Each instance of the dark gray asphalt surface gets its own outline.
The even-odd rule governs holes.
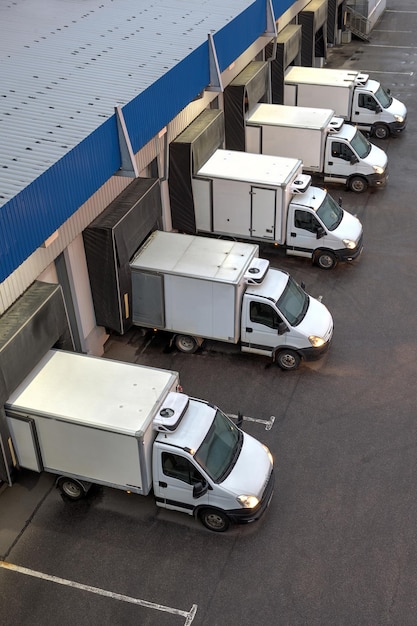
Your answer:
[[[277,468],[276,492],[266,516],[253,526],[235,528],[225,535],[216,535],[181,513],[158,511],[151,499],[100,488],[85,502],[65,504],[49,478],[23,474],[18,484],[0,494],[0,556],[14,565],[187,612],[197,604],[193,625],[204,626],[415,626],[417,622],[417,421],[416,417],[417,345],[417,304],[416,275],[417,225],[416,156],[417,128],[415,119],[417,40],[417,6],[410,0],[391,1],[369,44],[358,41],[332,50],[328,64],[369,71],[409,106],[409,125],[403,136],[378,143],[389,155],[390,178],[386,189],[358,196],[335,187],[329,189],[335,197],[342,196],[344,208],[358,215],[364,226],[364,253],[358,262],[326,272],[311,266],[310,262],[264,251],[274,264],[290,271],[315,296],[322,295],[335,320],[334,343],[325,359],[289,374],[281,371],[262,358],[221,349],[218,345],[189,356],[166,350],[166,337],[159,335],[149,342],[137,331],[110,341],[106,356],[179,371],[185,393],[213,401],[227,411],[267,420],[273,415],[276,421],[269,432],[261,423],[245,422],[244,428],[272,448]],[[4,622],[11,626],[73,626],[131,624],[158,626],[186,624],[186,617],[130,603],[0,568],[0,605]]]

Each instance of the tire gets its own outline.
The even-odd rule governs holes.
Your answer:
[[[319,266],[322,269],[326,270],[330,270],[334,268],[337,264],[337,260],[334,254],[330,251],[323,250],[317,252],[315,256],[315,264]]]
[[[374,128],[372,133],[376,138],[381,139],[386,139],[389,137],[390,133],[389,129],[386,125],[382,124],[376,124]]]
[[[63,477],[58,480],[57,485],[63,495],[74,501],[80,500],[85,497],[86,493],[84,489],[80,483],[77,480],[69,478]]]
[[[349,181],[349,187],[353,192],[358,193],[362,193],[366,191],[368,187],[368,183],[364,177],[360,176],[353,176]]]
[[[226,514],[219,510],[206,508],[200,511],[198,515],[200,520],[205,527],[210,530],[216,532],[224,532],[228,529],[230,525],[230,521]]]
[[[177,335],[175,338],[175,344],[178,350],[184,353],[190,354],[195,352],[198,348],[198,344],[195,338],[191,336],[183,335]]]
[[[301,361],[301,357],[293,350],[290,349],[286,350],[282,350],[277,354],[276,358],[276,362],[280,368],[287,371],[296,370],[299,366]]]

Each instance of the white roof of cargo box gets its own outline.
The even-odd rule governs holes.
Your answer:
[[[202,167],[196,175],[203,177],[215,178],[280,187],[290,184],[293,180],[302,170],[302,161],[294,158],[273,156],[236,151],[231,151],[218,149]]]
[[[317,84],[333,86],[349,85],[355,82],[362,73],[356,70],[319,68],[296,66],[292,66],[287,72],[285,76],[285,83],[296,83]]]
[[[167,394],[178,382],[178,373],[171,371],[166,371],[82,354],[53,350],[48,352],[10,397],[6,404],[6,408],[30,414],[46,415],[74,423],[130,435],[141,435],[147,428]]]
[[[248,117],[247,122],[248,125],[263,125],[293,127],[300,127],[314,129],[318,129],[327,128],[331,122],[334,115],[334,111],[329,109],[306,107],[291,106],[272,104],[265,104],[261,103],[256,106]]]
[[[130,265],[133,270],[145,270],[218,281],[237,284],[241,279],[252,259],[258,256],[259,249],[257,245],[220,239],[160,231],[155,231],[138,252]]]

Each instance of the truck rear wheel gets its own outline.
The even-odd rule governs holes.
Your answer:
[[[294,351],[290,349],[286,350],[282,350],[278,353],[276,357],[276,361],[279,367],[284,370],[289,371],[297,369],[299,367],[301,360],[300,356]]]
[[[372,133],[376,138],[381,139],[387,139],[390,134],[389,128],[384,124],[376,124],[373,129]]]
[[[222,511],[208,508],[200,511],[198,515],[200,520],[205,527],[215,532],[225,532],[229,528],[230,522],[229,518]]]
[[[79,500],[85,497],[86,493],[83,487],[80,482],[74,479],[69,478],[65,477],[62,477],[58,480],[57,485],[61,492],[63,494],[69,498],[74,501]]]
[[[180,335],[175,336],[175,344],[178,350],[185,353],[189,353],[189,354],[193,353],[197,350],[198,346],[197,340],[193,336]]]
[[[358,193],[362,193],[366,191],[368,187],[368,183],[367,183],[366,179],[361,176],[353,176],[349,181],[349,187],[353,192]]]
[[[337,260],[335,256],[331,251],[322,250],[317,252],[314,259],[316,264],[322,269],[329,270],[334,268],[337,264]]]

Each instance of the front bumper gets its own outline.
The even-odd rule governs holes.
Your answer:
[[[236,524],[245,524],[253,522],[259,519],[264,513],[268,507],[272,498],[274,487],[274,471],[272,471],[260,502],[254,509],[247,509],[241,508],[232,510],[224,511],[232,522]]]
[[[346,262],[352,261],[359,257],[363,250],[363,236],[362,234],[357,244],[355,249],[351,249],[345,248],[335,251],[335,253],[339,261]]]
[[[392,136],[394,136],[401,133],[405,130],[407,124],[407,120],[406,117],[403,123],[396,122],[389,125],[389,129]]]
[[[371,188],[380,187],[385,187],[386,184],[388,179],[388,168],[386,168],[384,173],[382,174],[372,174],[367,177],[369,187]]]
[[[313,347],[301,349],[298,350],[299,353],[305,361],[313,361],[318,360],[329,350],[331,343],[331,338],[322,346],[317,348]]]

